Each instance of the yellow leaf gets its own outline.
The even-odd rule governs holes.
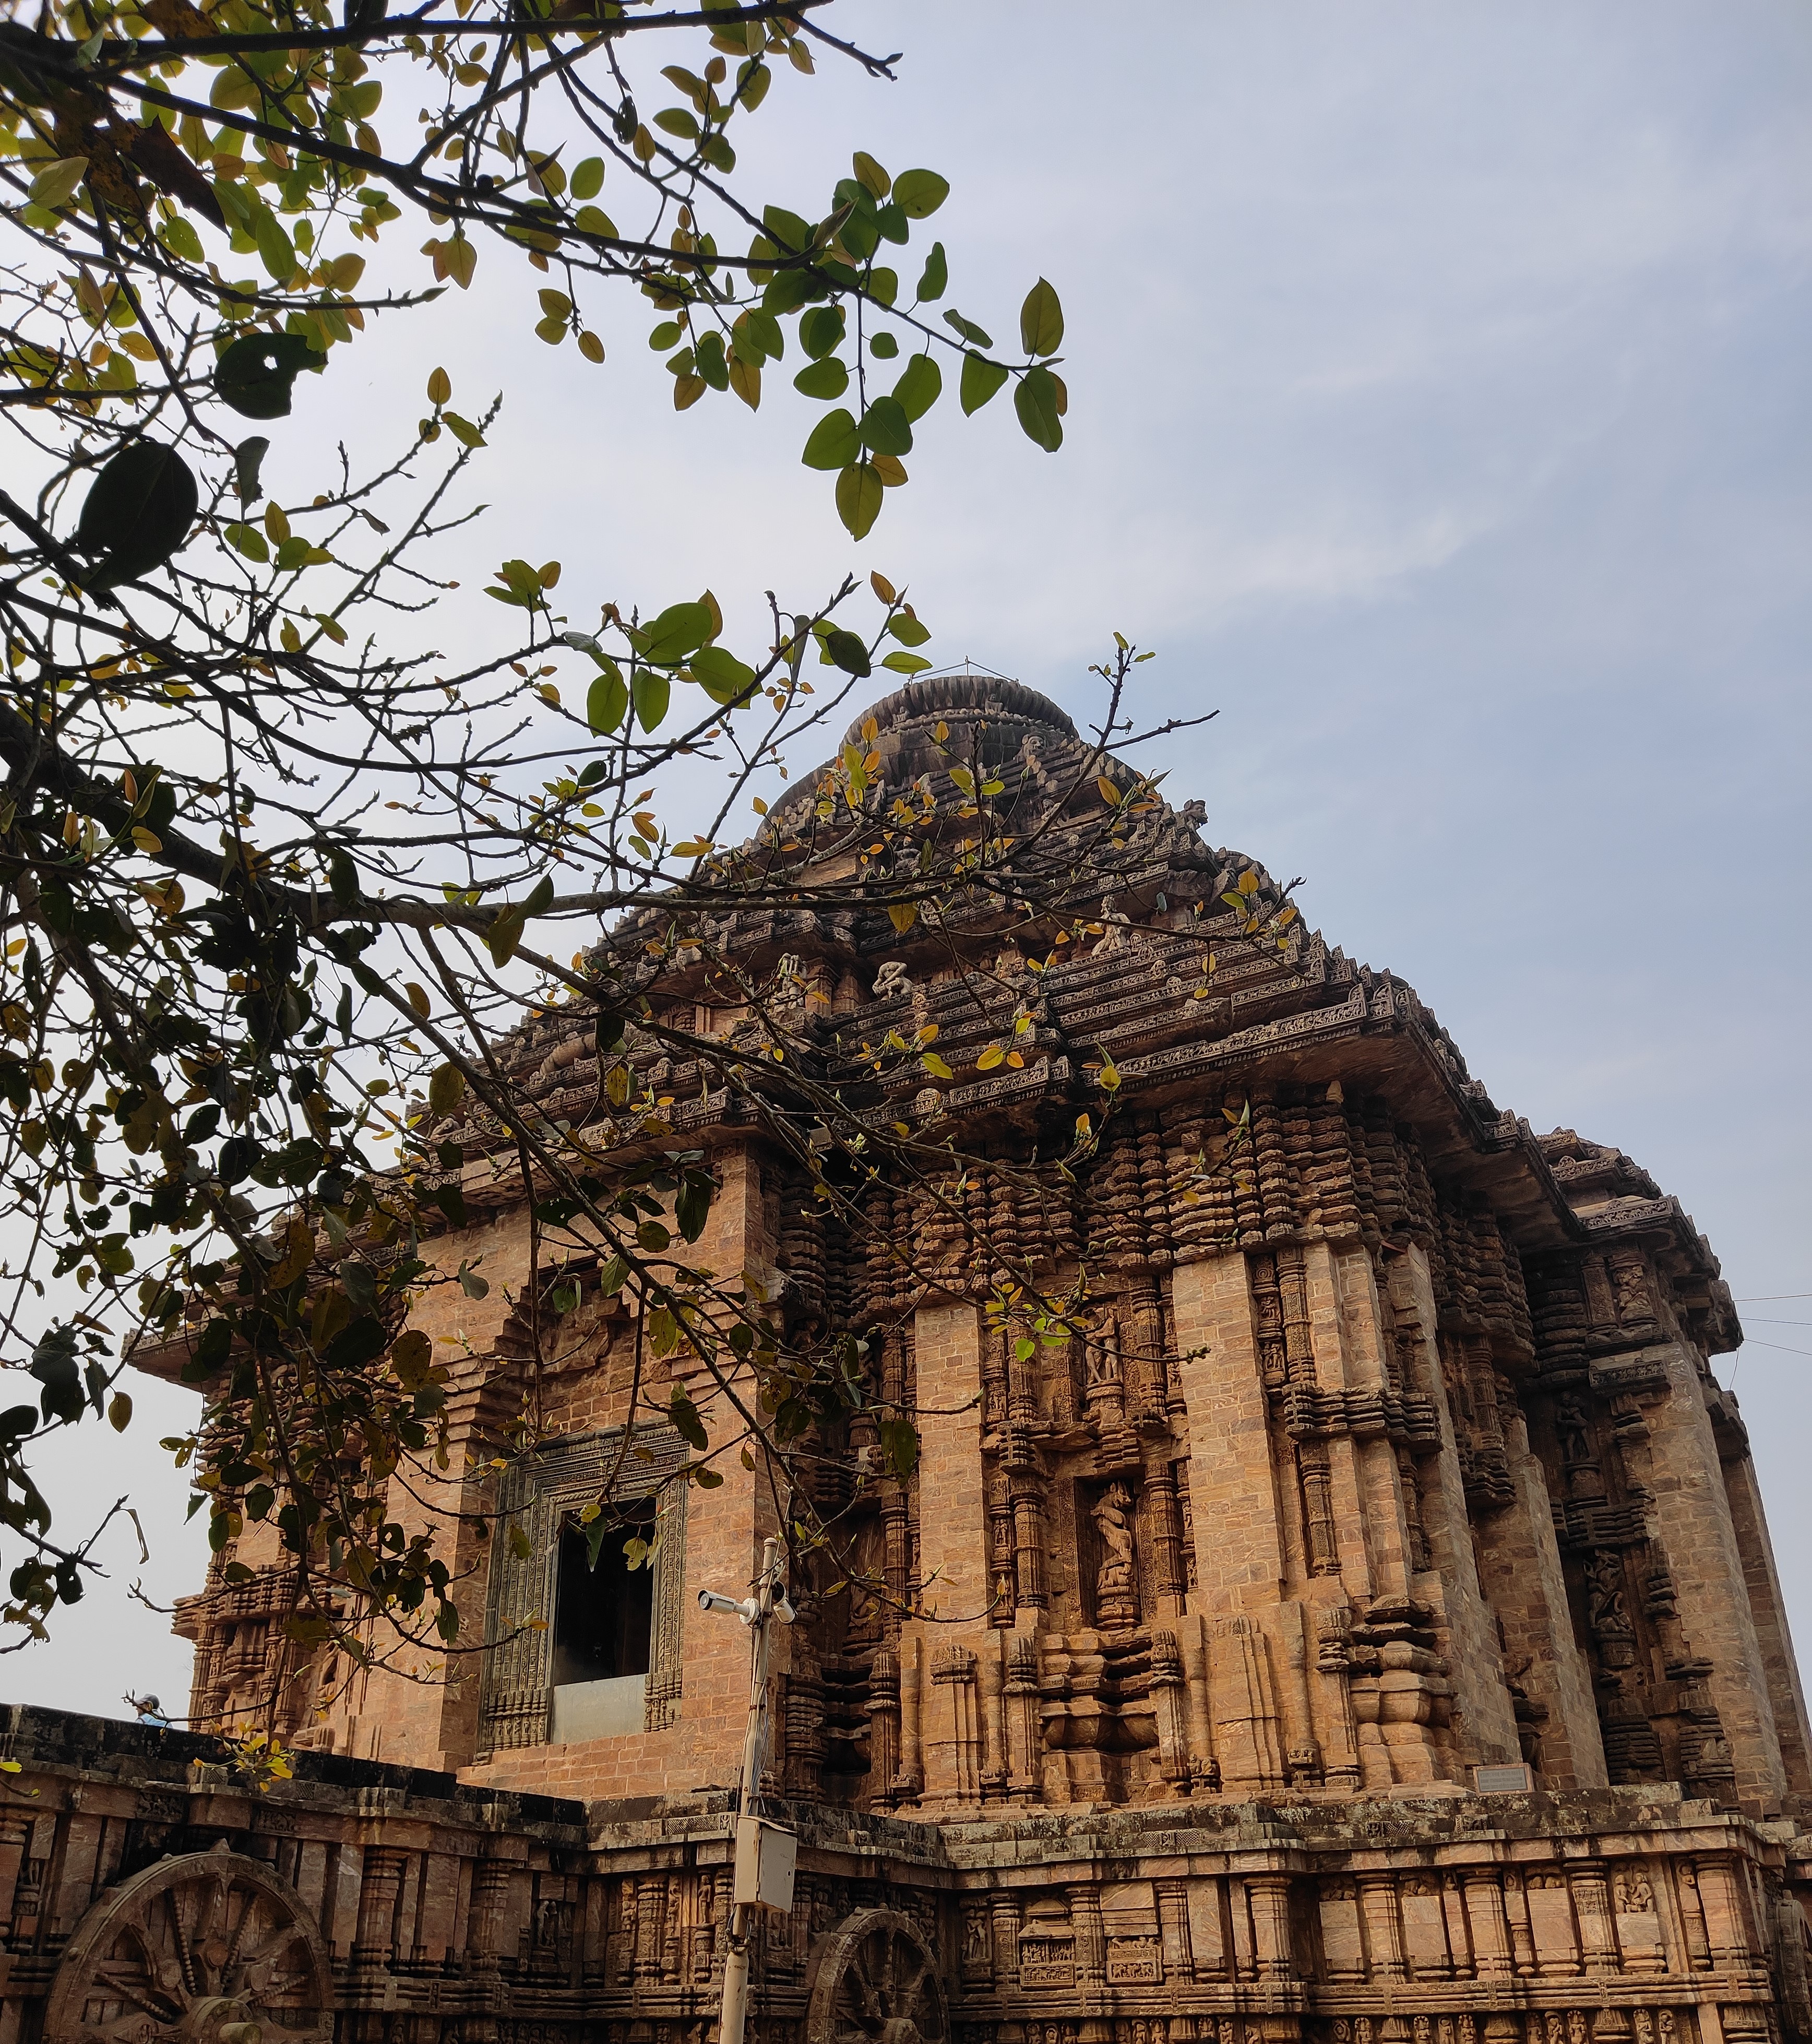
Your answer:
[[[1241,874],[1238,884],[1238,890],[1242,895],[1250,896],[1257,892],[1260,883],[1257,873],[1250,868]]]
[[[313,1258],[315,1246],[313,1231],[305,1222],[292,1221],[286,1234],[284,1255],[269,1273],[268,1282],[274,1289],[285,1289],[305,1274]]]
[[[425,1019],[432,1014],[432,1001],[426,990],[418,982],[410,982],[405,983],[405,989],[411,1006],[417,1014]]]
[[[891,905],[888,910],[889,920],[896,932],[902,933],[910,928],[916,919],[919,912],[917,904],[908,903]]]
[[[1121,1076],[1115,1066],[1111,1062],[1104,1065],[1100,1076],[1100,1083],[1104,1089],[1111,1091],[1117,1089],[1121,1083]]]
[[[131,833],[132,842],[140,851],[152,855],[162,850],[161,840],[150,830],[142,826],[134,826]]]
[[[878,599],[890,605],[897,602],[896,591],[889,581],[877,571],[872,571],[870,578],[871,586]]]
[[[980,1070],[991,1070],[1002,1063],[1006,1055],[1002,1047],[997,1044],[991,1044],[984,1050],[977,1059],[977,1069]]]
[[[923,1069],[933,1077],[946,1079],[953,1077],[951,1069],[942,1057],[932,1051],[921,1056],[920,1062]]]
[[[451,391],[451,380],[443,367],[436,367],[428,379],[427,394],[431,402],[438,405],[445,404],[450,400]]]
[[[1111,806],[1117,805],[1120,798],[1120,792],[1115,783],[1107,777],[1104,776],[1097,779],[1096,786],[1103,800]]]

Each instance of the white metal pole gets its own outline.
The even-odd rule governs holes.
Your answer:
[[[768,1726],[767,1681],[770,1634],[777,1566],[778,1541],[770,1537],[765,1542],[761,1574],[755,1592],[756,1614],[751,1621],[751,1687],[737,1812],[738,1822],[754,1814],[765,1756]],[[719,2044],[743,2044],[747,2016],[751,1905],[739,1903],[732,1905],[720,2008]]]

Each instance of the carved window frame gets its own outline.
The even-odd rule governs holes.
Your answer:
[[[597,1498],[608,1481],[613,1498],[624,1503],[652,1496],[656,1500],[650,1661],[645,1692],[643,1731],[663,1730],[676,1719],[681,1690],[686,1485],[681,1474],[687,1458],[686,1444],[675,1429],[657,1426],[634,1428],[632,1444],[621,1427],[566,1438],[543,1446],[515,1462],[498,1480],[486,1604],[485,1655],[480,1696],[478,1755],[547,1743],[551,1727],[555,1601],[560,1532],[569,1515]],[[509,1536],[513,1524],[526,1535],[528,1553],[519,1556]],[[547,1621],[539,1630],[524,1630],[522,1621],[533,1616]]]

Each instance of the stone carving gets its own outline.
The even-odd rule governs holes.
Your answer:
[[[163,1860],[105,1894],[79,1923],[61,1958],[44,2016],[44,2044],[151,2044],[151,2039],[180,2037],[185,2044],[222,2044],[223,2033],[234,2025],[256,2024],[290,2044],[329,2044],[334,2029],[335,1988],[329,1955],[313,1915],[296,1892],[260,1862],[225,1849]]]
[[[1601,1658],[1607,1668],[1620,1669],[1630,1667],[1635,1659],[1635,1629],[1626,1608],[1626,1576],[1622,1556],[1614,1550],[1600,1550],[1591,1556],[1587,1566],[1589,1623],[1599,1647]]]
[[[830,1934],[814,1961],[805,2023],[805,2044],[944,2044],[948,2033],[944,1996],[935,1953],[918,1924],[909,1916],[891,1908],[859,1911]]]
[[[1104,1631],[1128,1628],[1138,1622],[1138,1611],[1132,1500],[1124,1485],[1115,1481],[1095,1503],[1091,1515],[1100,1535],[1105,1555],[1096,1576],[1096,1618]]]

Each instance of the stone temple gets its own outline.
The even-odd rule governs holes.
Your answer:
[[[1297,928],[1265,955],[1225,942],[1204,998],[1194,914],[1261,866],[1204,842],[1198,804],[1138,819],[1094,936],[1038,978],[982,916],[930,941],[876,912],[732,914],[716,936],[754,970],[793,956],[816,1028],[877,1036],[935,1022],[950,1081],[908,1082],[893,1107],[1019,1169],[972,1185],[978,1235],[1090,1293],[1084,1331],[1022,1362],[981,1310],[989,1272],[949,1214],[881,1186],[862,1230],[826,1218],[792,1162],[692,1065],[656,1070],[677,1132],[708,1151],[724,1186],[699,1252],[717,1270],[766,1271],[795,1323],[871,1331],[883,1387],[927,1415],[911,1480],[878,1475],[861,1417],[822,1442],[812,1493],[888,1596],[794,1577],[799,1622],[781,1633],[766,1811],[800,1836],[793,1908],[763,1913],[752,2022],[771,2044],[1748,2044],[1812,2036],[1804,1900],[1812,1891],[1808,1721],[1743,1421],[1709,1365],[1741,1338],[1716,1258],[1680,1205],[1619,1149],[1502,1111],[1414,991]],[[210,1579],[177,1619],[196,1647],[194,1712],[225,1723],[280,1684],[297,1778],[254,1793],[205,1738],[14,1710],[0,1835],[6,2044],[245,2044],[327,2037],[396,2044],[705,2044],[715,2034],[749,1662],[742,1628],[697,1608],[701,1586],[743,1593],[779,1508],[733,1457],[716,1489],[673,1481],[689,1451],[630,1392],[637,1329],[582,1262],[563,1270],[537,1392],[542,1439],[489,1502],[527,1540],[462,1545],[472,1632],[509,1641],[447,1680],[353,1674],[286,1640],[273,1553],[240,1543],[251,1582]],[[479,1497],[493,1442],[525,1402],[527,1220],[482,1116],[463,1127],[468,1226],[431,1246],[444,1268],[482,1258],[489,1297],[431,1292],[419,1320],[455,1365],[453,1412]],[[1088,748],[1059,708],[1016,683],[966,677],[915,685],[876,706],[878,801],[925,774],[947,796],[942,720],[1015,798],[1100,809]],[[554,1012],[524,1024],[502,1055],[550,1116],[596,1102],[592,1049]],[[611,1473],[630,1519],[659,1533],[651,1571],[576,1566],[571,1516]],[[1099,1152],[1071,1186],[1039,1165],[1101,1093],[1085,1068],[1110,1058],[1122,1081]],[[737,1031],[701,976],[660,993],[697,1030]],[[1034,1016],[1020,1065],[976,1067],[1023,1001]],[[1212,1168],[1240,1122],[1251,1132],[1241,1169]]]

